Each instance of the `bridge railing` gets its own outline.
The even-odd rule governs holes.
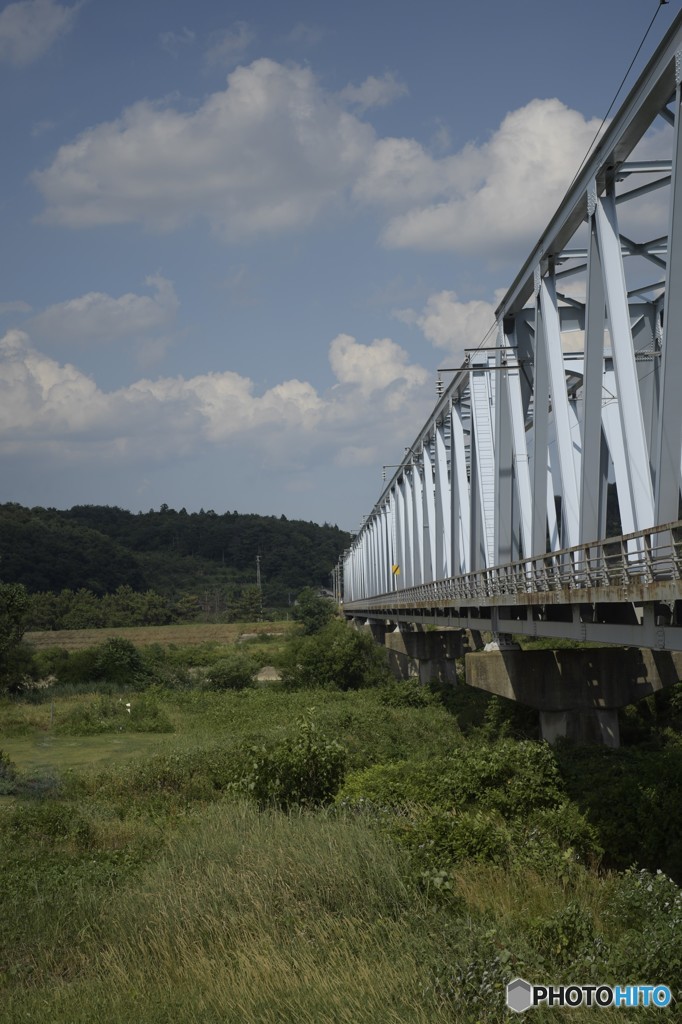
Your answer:
[[[644,531],[570,548],[392,592],[349,603],[383,608],[433,605],[437,607],[496,604],[575,603],[583,600],[622,601],[653,598],[646,590],[661,584],[679,584],[682,579],[682,520]]]

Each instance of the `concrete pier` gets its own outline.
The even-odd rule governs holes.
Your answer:
[[[465,660],[466,680],[469,685],[506,698],[518,701],[540,711],[541,737],[553,743],[561,736],[580,743],[599,743],[614,747],[620,745],[617,710],[677,683],[682,672],[682,653],[634,648],[584,648],[568,650],[538,650],[534,651],[506,650],[468,654]]]

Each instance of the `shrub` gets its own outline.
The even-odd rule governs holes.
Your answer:
[[[97,678],[105,681],[113,685],[129,685],[147,681],[147,673],[144,661],[139,651],[132,642],[120,637],[115,637],[107,640],[96,649],[95,669]]]
[[[660,979],[670,986],[677,998],[682,990],[682,891],[673,881],[660,871],[655,874],[645,870],[629,870],[622,874],[611,878],[609,884],[610,901],[607,906],[607,922],[612,925],[617,936],[612,949],[609,965],[615,975],[622,976]]]
[[[411,678],[404,681],[395,681],[381,688],[379,696],[380,701],[384,706],[399,708],[420,708],[429,706],[439,702],[438,696],[431,691],[429,687],[423,685],[416,678]]]
[[[209,667],[204,678],[203,688],[213,690],[241,690],[253,685],[256,673],[256,666],[254,660],[246,653],[239,651],[234,651]]]
[[[682,747],[672,743],[660,750],[644,749],[558,748],[556,754],[567,792],[598,831],[600,844],[605,850],[605,865],[624,871],[635,863],[654,871],[660,868],[678,882],[682,881],[682,820],[679,810],[682,799]]]
[[[9,834],[35,846],[44,846],[51,848],[60,843],[71,842],[81,849],[87,849],[92,841],[92,829],[90,825],[73,805],[50,800],[36,800],[19,804],[13,809],[8,818],[7,827]]]
[[[68,712],[64,719],[56,727],[57,732],[69,735],[93,735],[114,732],[141,732],[164,733],[174,732],[174,728],[168,716],[149,697],[137,697],[125,702],[121,699],[116,700],[110,697],[103,696],[90,703],[77,706]]]
[[[98,648],[93,647],[70,652],[64,651],[65,658],[56,652],[50,658],[48,662],[59,685],[82,687],[90,686],[98,680],[97,664]]]
[[[385,649],[376,644],[370,635],[359,633],[343,622],[334,620],[313,636],[292,640],[282,660],[282,685],[289,688],[308,688],[321,687],[331,689],[351,690],[380,685],[390,680]]]
[[[57,646],[35,650],[34,661],[37,678],[42,679],[54,677],[61,681],[61,675],[65,670],[70,658],[69,651],[63,648]]]
[[[493,745],[471,742],[458,748],[456,755],[424,761],[409,760],[391,764],[377,765],[353,775],[345,787],[342,797],[352,800],[362,797],[384,806],[416,804],[447,809],[475,806],[497,811],[505,818],[527,815],[533,810],[559,806],[565,798],[553,753],[546,744],[505,740]]]
[[[435,871],[446,871],[458,862],[467,861],[507,864],[510,860],[513,848],[511,832],[505,822],[497,814],[478,810],[450,811],[435,810],[431,812],[419,813],[410,822],[399,822],[396,829],[403,845],[407,847],[421,866],[431,873]]]
[[[0,750],[0,796],[13,794],[16,789],[17,769],[7,754]]]
[[[321,596],[312,588],[305,588],[298,596],[293,611],[293,618],[302,623],[304,634],[309,635],[317,633],[322,629],[334,618],[336,611],[335,605],[331,599]]]
[[[261,806],[274,805],[284,809],[294,806],[312,807],[330,803],[343,782],[346,766],[346,750],[339,744],[318,733],[313,721],[308,717],[299,721],[296,735],[271,747],[253,747],[248,750],[250,761],[241,785]]]

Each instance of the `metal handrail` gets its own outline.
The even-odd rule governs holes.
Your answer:
[[[367,594],[352,599],[350,603],[375,601],[386,608],[411,602],[435,604],[480,601],[507,596],[513,599],[522,595],[555,594],[562,591],[579,592],[599,588],[621,588],[682,580],[682,520],[642,531],[531,557],[513,562],[393,591],[387,594]]]

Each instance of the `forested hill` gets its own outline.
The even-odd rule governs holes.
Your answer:
[[[162,505],[160,510],[137,514],[112,506],[76,506],[68,510],[28,508],[13,503],[0,505],[0,580],[23,583],[30,592],[87,589],[100,596],[126,584],[138,591],[151,589],[161,594],[195,591],[202,586],[251,583],[256,581],[256,556],[260,554],[262,579],[274,604],[290,593],[308,585],[328,586],[331,570],[350,541],[350,535],[334,526],[233,512],[218,514],[213,511],[189,513]]]

